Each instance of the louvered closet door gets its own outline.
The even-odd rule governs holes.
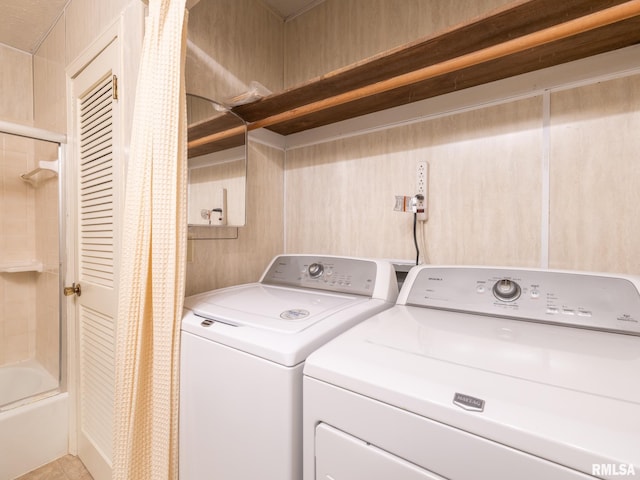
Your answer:
[[[109,479],[111,475],[115,342],[115,320],[117,309],[117,285],[116,278],[118,201],[121,181],[121,155],[119,145],[119,108],[114,93],[116,86],[114,77],[118,58],[117,44],[113,43],[90,63],[74,81],[75,131],[77,142],[74,157],[77,183],[76,202],[76,280],[81,286],[81,296],[76,297],[77,365],[77,404],[78,450],[79,455],[96,480]]]

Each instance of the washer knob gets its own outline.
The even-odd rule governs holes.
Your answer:
[[[308,272],[311,278],[317,278],[321,277],[324,271],[324,268],[322,264],[318,263],[314,263],[308,266]]]
[[[499,300],[507,302],[514,301],[520,297],[521,291],[519,285],[515,282],[511,280],[507,279],[502,279],[494,284],[493,290],[494,296]]]

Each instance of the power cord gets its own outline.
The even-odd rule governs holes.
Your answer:
[[[426,222],[419,222],[419,243],[421,247],[421,251],[422,261],[423,264],[427,264],[431,263],[430,261],[427,242],[426,234],[425,229],[426,231]]]
[[[413,218],[414,216],[413,223],[413,231],[414,243],[416,251],[416,265],[419,265],[419,261],[420,253],[417,237],[417,213],[414,213]]]

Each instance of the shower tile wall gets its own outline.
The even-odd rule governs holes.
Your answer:
[[[33,162],[34,150],[33,142],[19,137],[0,134],[0,263],[18,260],[31,260],[35,254],[35,227],[32,220],[35,209],[35,196],[29,186],[20,180],[19,175],[28,171]],[[14,363],[27,359],[34,353],[36,342],[35,333],[36,273],[0,273],[0,365]],[[33,118],[31,55],[0,44],[0,102],[0,120],[30,125]]]
[[[36,260],[36,242],[34,218],[35,208],[35,197],[33,189],[18,177],[33,168],[34,146],[32,141],[10,135],[0,134],[0,178],[2,182],[0,194],[0,264],[18,261]],[[22,273],[0,273],[1,326],[0,349],[0,364],[9,364],[28,359],[34,355],[36,344],[36,284],[37,274],[32,272]]]
[[[35,188],[21,180],[18,176],[35,168],[38,160],[53,160],[57,158],[57,146],[46,142],[40,142],[0,133],[0,263],[37,260],[44,264],[44,272],[0,273],[0,366],[35,358],[57,377],[59,359],[58,264],[58,206],[57,179],[49,174],[40,174],[39,178],[49,177]],[[4,66],[0,71],[0,120],[29,125],[33,124],[33,59],[31,55],[0,45],[0,64]],[[62,95],[51,95],[52,99],[64,98],[64,75],[62,75]],[[50,86],[53,76],[50,61],[47,70]],[[52,128],[54,121],[42,122],[42,128]]]

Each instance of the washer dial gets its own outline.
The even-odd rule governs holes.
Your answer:
[[[494,284],[493,289],[494,296],[499,300],[503,301],[508,302],[514,301],[520,297],[521,291],[520,286],[515,282],[509,279],[502,279]]]
[[[324,268],[322,264],[318,263],[312,263],[308,268],[308,272],[310,277],[313,278],[318,278],[322,276],[324,272]]]

